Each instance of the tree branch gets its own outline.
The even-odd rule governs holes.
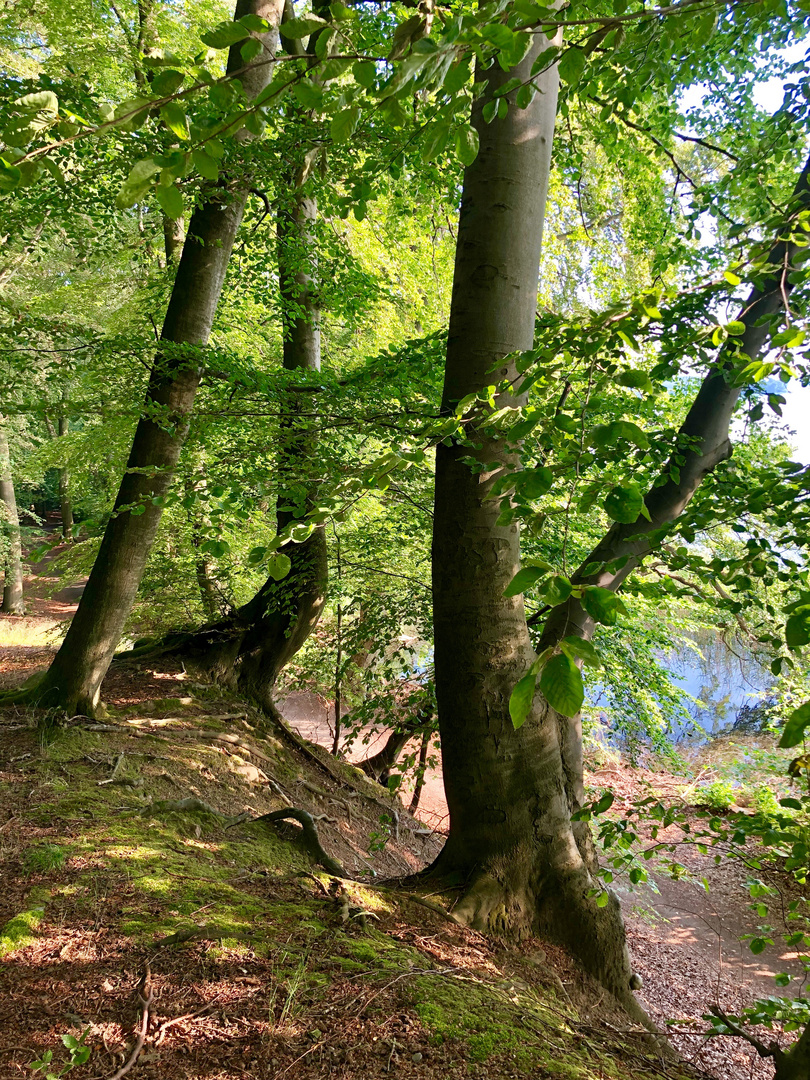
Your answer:
[[[771,336],[771,317],[783,307],[792,285],[782,277],[786,259],[789,265],[799,249],[788,241],[779,239],[768,255],[768,265],[774,268],[759,287],[754,287],[737,319],[745,325],[745,334],[727,339],[714,364],[708,372],[675,440],[672,454],[644,498],[650,520],[640,515],[633,524],[615,523],[574,574],[571,580],[577,585],[595,585],[616,591],[646,556],[659,547],[667,527],[681,515],[704,479],[722,462],[731,456],[732,450],[729,434],[731,419],[743,387],[734,385],[729,376],[741,355],[753,361],[761,354]],[[589,639],[595,626],[577,598],[573,597],[551,611],[540,644],[541,651],[570,633]],[[788,220],[810,202],[810,161],[808,157],[789,203]],[[599,569],[586,575],[585,568],[590,563],[599,564]],[[608,569],[608,565],[622,559],[626,560],[619,569]]]

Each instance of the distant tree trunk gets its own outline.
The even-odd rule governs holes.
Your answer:
[[[427,728],[422,735],[419,755],[416,772],[416,779],[409,810],[411,814],[415,814],[418,809],[424,785],[431,731]]]
[[[59,468],[58,479],[61,515],[62,519],[62,536],[64,541],[68,543],[72,542],[74,523],[72,503],[69,492],[69,471],[66,465]],[[68,433],[68,420],[63,411],[58,418],[58,437],[65,437]],[[67,394],[63,393],[63,409]]]
[[[21,539],[19,520],[12,474],[8,441],[2,417],[0,417],[0,504],[2,504],[3,530],[6,535],[7,548],[4,563],[4,587],[0,612],[7,614],[21,615],[25,614],[23,590]]]
[[[95,564],[65,640],[45,677],[28,694],[28,699],[74,713],[93,713],[99,700],[100,687],[136,596],[188,427],[188,421],[201,375],[199,362],[189,363],[187,352],[171,348],[172,344],[205,346],[211,330],[232,248],[244,211],[250,184],[246,176],[233,191],[226,180],[208,189],[207,196],[192,216],[163,326],[161,342],[170,347],[161,349],[154,363],[142,417],[137,427],[127,467]],[[283,0],[237,0],[235,18],[252,13],[265,18],[275,29],[264,36],[267,47],[275,50]],[[273,64],[257,65],[240,79],[249,97],[254,97],[270,82]],[[230,49],[228,70],[243,68],[240,44]]]

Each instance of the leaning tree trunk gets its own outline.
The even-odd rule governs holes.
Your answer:
[[[435,673],[445,787],[450,815],[450,837],[430,873],[467,884],[455,913],[479,929],[512,935],[536,930],[568,946],[611,991],[633,1008],[623,924],[617,901],[597,908],[594,851],[586,830],[576,830],[570,819],[582,800],[581,777],[567,774],[561,748],[567,723],[538,697],[526,723],[515,732],[507,709],[512,690],[534,660],[522,598],[502,595],[521,564],[518,525],[498,526],[499,501],[487,498],[498,463],[510,460],[502,442],[476,428],[466,444],[440,445],[437,450],[433,561]],[[512,92],[507,116],[486,124],[481,110],[507,78],[528,79],[533,60],[549,43],[539,34],[535,45],[519,68],[504,73],[495,65],[475,76],[489,83],[473,107],[473,123],[480,135],[480,154],[465,172],[450,316],[443,409],[450,413],[461,398],[517,373],[507,355],[533,347],[539,262],[559,80],[555,68],[538,77],[539,92],[524,110],[515,106]],[[486,468],[474,472],[466,460],[472,455]]]
[[[202,372],[198,361],[190,361],[186,350],[172,345],[205,347],[211,330],[236,234],[240,225],[250,186],[249,178],[244,177],[233,192],[226,181],[207,190],[205,199],[193,214],[180,260],[160,339],[167,347],[158,352],[151,375],[142,417],[137,427],[127,467],[101,546],[70,629],[47,674],[28,695],[30,700],[74,713],[93,713],[98,703],[101,685],[135,599],[188,428],[189,417]],[[237,0],[235,18],[254,13],[278,28],[284,0]],[[274,64],[260,64],[240,77],[247,96],[254,97],[270,82]],[[230,49],[228,70],[243,68],[240,43]],[[262,36],[269,50],[276,47],[277,29]]]
[[[0,417],[0,504],[2,511],[4,530],[6,534],[5,572],[4,585],[0,613],[20,615],[25,614],[23,591],[21,536],[10,458],[9,447],[3,421]]]

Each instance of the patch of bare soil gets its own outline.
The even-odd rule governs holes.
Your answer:
[[[686,1059],[722,1080],[769,1080],[773,1075],[773,1063],[760,1059],[753,1048],[738,1038],[705,1039],[698,1033],[708,1026],[702,1018],[715,1005],[733,1016],[757,999],[772,995],[803,995],[806,989],[806,974],[794,951],[787,949],[778,937],[761,954],[753,955],[742,936],[755,934],[759,918],[752,909],[747,881],[758,878],[779,890],[768,916],[779,932],[787,929],[782,916],[788,897],[797,890],[790,876],[751,868],[740,859],[722,857],[718,864],[712,854],[701,854],[692,844],[679,845],[674,854],[653,861],[650,885],[630,886],[628,882],[614,884],[622,902],[633,965],[645,982],[638,998],[657,1023],[670,1028],[673,1042]],[[683,805],[681,777],[621,766],[592,776],[591,783],[610,787],[616,797],[613,809],[628,811],[634,802],[651,794],[671,804]],[[785,1048],[793,1038],[765,1028],[755,1032],[766,1045],[778,1035]],[[675,858],[689,873],[678,880],[667,874],[665,864]],[[675,826],[659,834],[658,840],[682,841],[684,833]],[[794,978],[788,989],[779,989],[773,977],[783,971]],[[705,828],[705,823],[691,808],[683,807],[694,829]]]

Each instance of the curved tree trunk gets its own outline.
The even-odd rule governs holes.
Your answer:
[[[201,373],[198,361],[190,362],[184,350],[169,348],[159,351],[152,370],[143,413],[136,430],[128,463],[102,543],[78,608],[65,639],[47,674],[28,695],[28,699],[73,713],[93,713],[98,703],[101,685],[137,593],[186,433]],[[208,189],[206,201],[194,212],[180,260],[160,339],[164,344],[204,346],[208,342],[232,248],[248,198],[249,180],[245,177],[232,193],[225,182]],[[254,12],[277,28],[284,0],[237,0],[235,18]],[[240,79],[248,96],[254,97],[270,82],[273,64],[258,65]],[[229,52],[228,70],[243,68],[239,44]],[[269,49],[276,48],[276,30],[264,35]]]
[[[0,417],[0,513],[2,513],[2,526],[6,536],[7,547],[4,569],[4,585],[0,613],[20,615],[25,614],[23,588],[21,537],[8,442],[2,417]]]
[[[596,906],[595,854],[587,829],[572,824],[571,815],[582,803],[582,775],[566,770],[563,753],[568,721],[554,713],[538,695],[527,722],[515,732],[507,708],[512,689],[534,660],[521,597],[502,596],[520,564],[519,527],[498,525],[499,501],[486,498],[498,463],[509,460],[502,441],[474,429],[469,444],[437,447],[433,570],[436,691],[450,829],[447,844],[429,872],[443,879],[466,883],[466,893],[454,912],[476,928],[510,936],[536,931],[567,946],[608,989],[638,1013],[630,988],[631,975],[618,903],[612,899],[605,908]],[[557,74],[554,68],[536,79],[541,90],[524,110],[511,103],[506,117],[485,124],[481,111],[497,87],[514,76],[527,80],[533,60],[549,43],[541,35],[522,65],[506,74],[494,65],[475,76],[489,85],[473,106],[473,123],[481,137],[478,158],[465,172],[452,297],[443,406],[448,413],[462,397],[517,373],[511,361],[498,364],[508,354],[529,349],[533,343],[539,261],[557,100]],[[474,472],[464,460],[472,454],[486,468]]]

